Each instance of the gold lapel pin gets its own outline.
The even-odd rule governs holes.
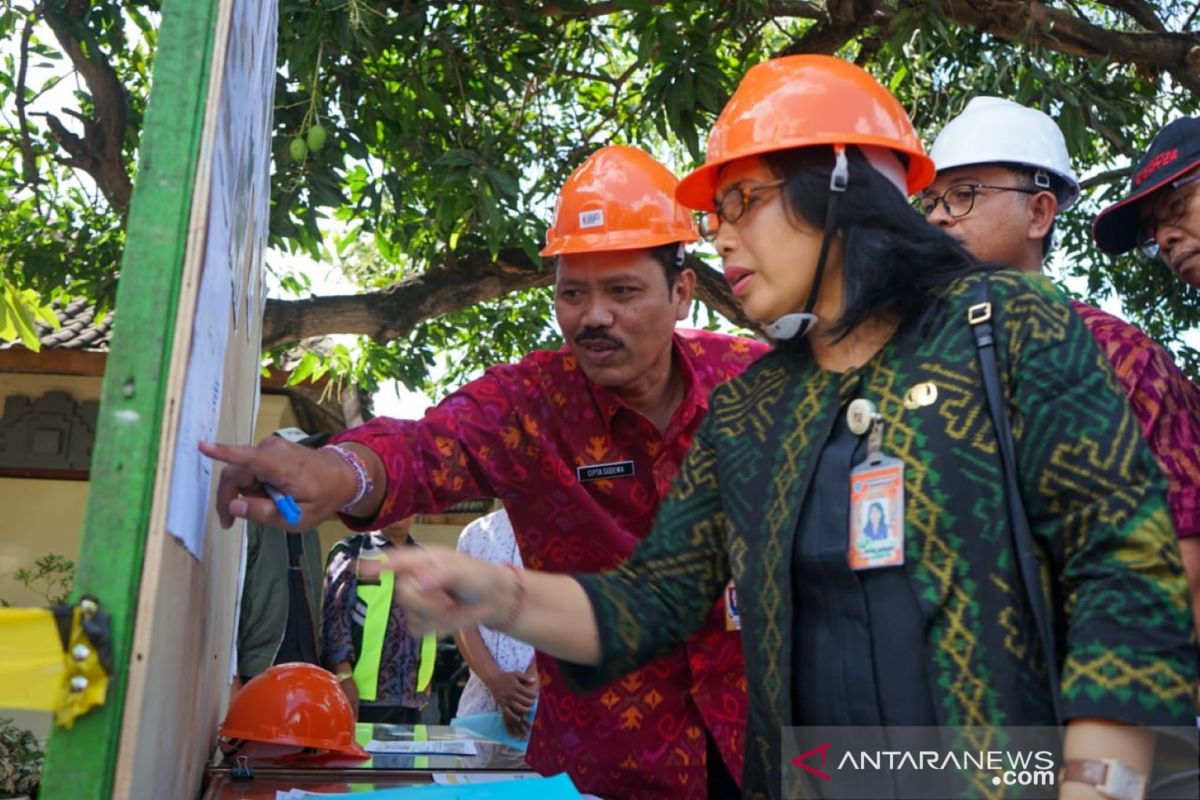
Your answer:
[[[926,381],[916,384],[909,389],[904,397],[903,404],[906,409],[912,410],[934,404],[938,396],[938,390],[935,383]]]

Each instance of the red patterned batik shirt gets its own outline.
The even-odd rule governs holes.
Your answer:
[[[675,331],[675,361],[681,368],[687,392],[663,434],[610,390],[586,379],[568,350],[534,352],[515,364],[495,367],[442,401],[417,422],[380,418],[337,437],[365,445],[381,456],[387,472],[388,490],[377,519],[345,521],[372,530],[414,513],[435,512],[467,498],[496,495],[505,503],[527,568],[559,573],[596,572],[617,566],[650,531],[660,499],[665,496],[708,406],[707,395],[718,384],[738,374],[768,349],[763,343],[703,331]],[[581,791],[611,798],[704,798],[706,793],[706,724],[734,776],[740,778],[747,699],[739,633],[727,632],[723,608],[718,603],[707,626],[682,649],[585,696],[569,692],[552,660],[538,654],[542,690],[526,759],[541,774],[567,772]]]
[[[1145,440],[1167,476],[1169,507],[1179,538],[1200,535],[1200,389],[1183,374],[1166,351],[1135,326],[1099,309],[1074,301],[1076,310],[1112,365],[1144,434]]]

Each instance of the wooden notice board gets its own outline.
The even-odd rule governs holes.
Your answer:
[[[196,437],[248,442],[257,409],[263,295],[262,258],[265,245],[278,0],[165,0],[117,297],[118,314],[103,384],[85,525],[74,588],[75,596],[94,595],[112,616],[114,669],[105,706],[79,719],[72,729],[51,732],[42,798],[196,797],[228,693],[242,547],[242,532],[220,530],[212,510],[213,466],[192,457]]]

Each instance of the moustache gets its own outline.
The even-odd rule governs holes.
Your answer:
[[[574,341],[577,345],[581,345],[591,341],[608,344],[614,347],[622,347],[623,343],[618,339],[607,334],[602,329],[594,328],[583,329],[575,338]]]

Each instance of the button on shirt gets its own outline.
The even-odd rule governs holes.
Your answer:
[[[649,533],[660,498],[665,495],[708,408],[707,395],[714,386],[740,373],[768,347],[755,341],[702,331],[676,331],[672,347],[686,388],[683,400],[662,434],[614,392],[587,379],[568,350],[534,352],[515,364],[494,367],[428,411],[419,422],[380,418],[337,437],[366,445],[381,457],[387,473],[388,491],[375,521],[344,519],[349,524],[376,528],[413,513],[437,511],[461,500],[482,496],[499,496],[508,511],[527,568],[563,573],[595,572],[613,567],[630,556],[636,543]],[[746,688],[739,635],[724,630],[724,609],[715,608],[708,626],[682,651],[672,653],[584,697],[570,693],[552,660],[539,656],[541,694],[527,759],[543,775],[567,771],[581,791],[612,797],[695,797],[705,782],[705,723],[734,775],[740,775],[746,707]],[[632,474],[581,480],[579,468],[632,462]]]

